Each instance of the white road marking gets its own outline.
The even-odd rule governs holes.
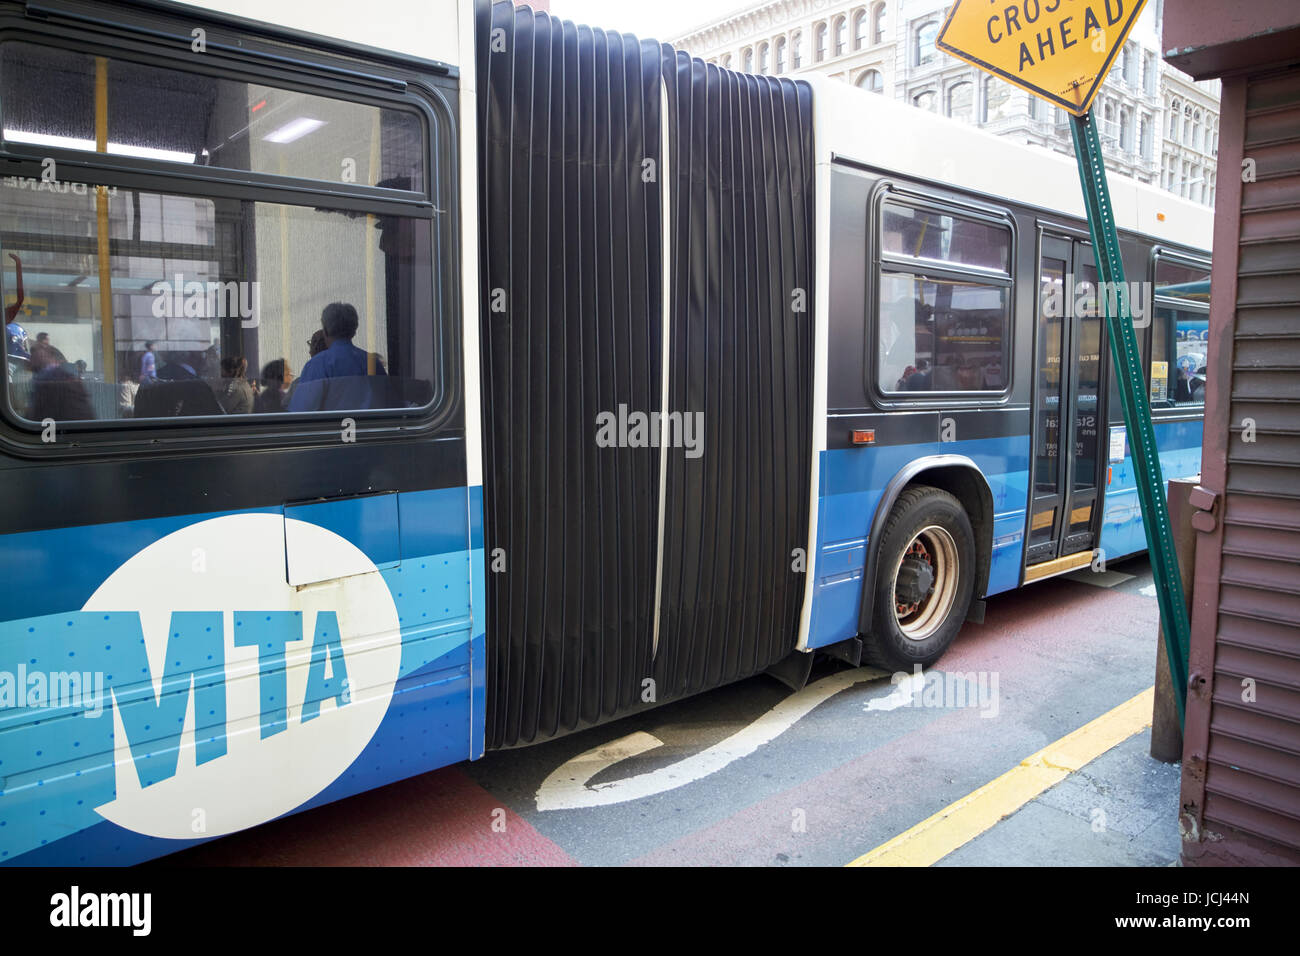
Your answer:
[[[538,811],[573,809],[612,805],[648,797],[684,786],[722,769],[774,739],[819,705],[841,691],[858,683],[887,676],[884,672],[870,668],[858,668],[824,678],[785,699],[752,723],[715,745],[666,767],[620,780],[587,786],[588,781],[610,766],[663,745],[662,741],[647,732],[637,732],[588,751],[567,761],[547,777],[537,792],[536,800]]]
[[[924,690],[927,676],[923,673],[915,673],[910,675],[904,675],[902,680],[896,680],[895,689],[886,697],[869,700],[864,706],[864,711],[890,711],[912,705],[915,695]]]

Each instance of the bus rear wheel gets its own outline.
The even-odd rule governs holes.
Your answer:
[[[864,662],[891,671],[911,671],[915,665],[927,667],[938,661],[954,640],[967,615],[973,595],[976,569],[974,536],[968,514],[958,500],[949,493],[933,487],[917,485],[907,489],[898,497],[885,526],[877,559],[872,632],[864,638]]]

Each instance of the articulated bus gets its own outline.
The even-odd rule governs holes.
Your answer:
[[[800,688],[817,654],[894,670],[934,664],[990,595],[1146,547],[1119,407],[1074,163],[832,81],[730,73],[659,43],[578,26],[505,3],[375,0],[365,6],[274,0],[0,3],[0,279],[6,311],[6,377],[0,422],[0,862],[19,865],[133,863],[495,750],[544,741],[763,672]],[[1199,471],[1211,214],[1158,189],[1115,177],[1111,186],[1166,475]]]

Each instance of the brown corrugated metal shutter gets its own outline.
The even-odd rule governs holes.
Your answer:
[[[1225,148],[1220,167],[1230,176],[1246,161],[1240,199],[1239,255],[1234,295],[1221,304],[1235,307],[1235,320],[1217,341],[1232,350],[1230,364],[1220,355],[1217,371],[1230,373],[1229,386],[1207,405],[1204,485],[1221,493],[1216,512],[1222,522],[1201,546],[1221,544],[1221,553],[1198,563],[1192,677],[1188,714],[1188,763],[1185,768],[1184,811],[1191,813],[1188,854],[1228,860],[1293,859],[1300,854],[1300,69],[1238,80],[1232,97],[1225,82],[1225,111],[1244,100],[1244,126],[1240,128],[1240,158]],[[1231,271],[1232,246],[1217,232],[1215,281]],[[1226,442],[1226,469],[1211,462]],[[1232,315],[1216,314],[1214,324],[1229,322]],[[1209,669],[1213,679],[1194,692]]]

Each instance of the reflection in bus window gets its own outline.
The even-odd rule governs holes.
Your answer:
[[[1153,311],[1151,361],[1149,371],[1150,398],[1154,407],[1204,404],[1208,368],[1208,348],[1210,273],[1208,268],[1186,264],[1162,257],[1156,261],[1155,304]]]
[[[1006,329],[1009,289],[973,283],[937,280],[906,273],[890,273],[881,278],[879,381],[883,390],[891,392],[973,392],[1002,391],[1006,386]]]
[[[972,219],[961,218],[886,202],[882,215],[882,252],[891,256],[926,259],[997,270],[1008,272],[1010,257],[1010,232],[1005,226]]]
[[[38,193],[21,179],[1,182],[0,229],[7,268],[3,273],[7,301],[13,301],[18,268],[9,254],[21,261],[25,298],[21,312],[30,336],[44,336],[25,363],[10,358],[10,405],[16,416],[33,421],[172,417],[290,411],[287,390],[311,358],[307,341],[322,328],[322,314],[331,303],[349,303],[359,316],[351,345],[369,357],[362,374],[384,374],[385,382],[361,391],[333,382],[333,399],[303,406],[307,409],[421,408],[432,400],[435,356],[430,333],[417,327],[416,317],[433,313],[431,275],[417,265],[431,261],[431,221],[239,200],[217,200],[121,189],[107,191],[109,263],[105,290],[99,254],[96,189]],[[279,363],[281,381],[289,380],[282,401],[257,401],[267,365]],[[146,354],[151,354],[157,380],[140,382]],[[235,366],[246,385],[228,381]],[[350,402],[342,396],[361,394],[365,401]],[[241,399],[245,386],[253,393],[252,401]]]
[[[242,418],[295,411],[424,408],[440,393],[435,313],[434,228],[425,197],[435,178],[428,168],[429,125],[413,107],[378,105],[22,41],[0,43],[4,148],[28,156],[27,171],[0,180],[0,279],[6,303],[18,311],[36,346],[6,356],[6,403],[12,416],[34,422],[222,416]],[[311,367],[311,400],[293,401],[293,391],[313,357],[307,343],[319,332],[333,355]],[[33,177],[32,148],[50,149],[75,176]],[[149,167],[133,187],[104,186],[120,156]],[[355,326],[330,337],[324,319],[333,304],[353,310]],[[195,167],[221,167],[243,174],[214,191],[215,170],[192,186]],[[365,187],[419,194],[372,199]],[[267,177],[299,179],[291,194]]]
[[[0,77],[3,81],[3,134],[6,142],[96,152],[96,87],[101,69],[107,108],[104,122],[107,154],[318,180],[424,191],[423,125],[415,112],[372,106],[285,89],[12,41],[0,45]]]
[[[1003,392],[1008,386],[1011,231],[1005,224],[892,202],[882,204],[880,229],[881,273],[878,287],[877,384],[883,393],[940,392]]]

